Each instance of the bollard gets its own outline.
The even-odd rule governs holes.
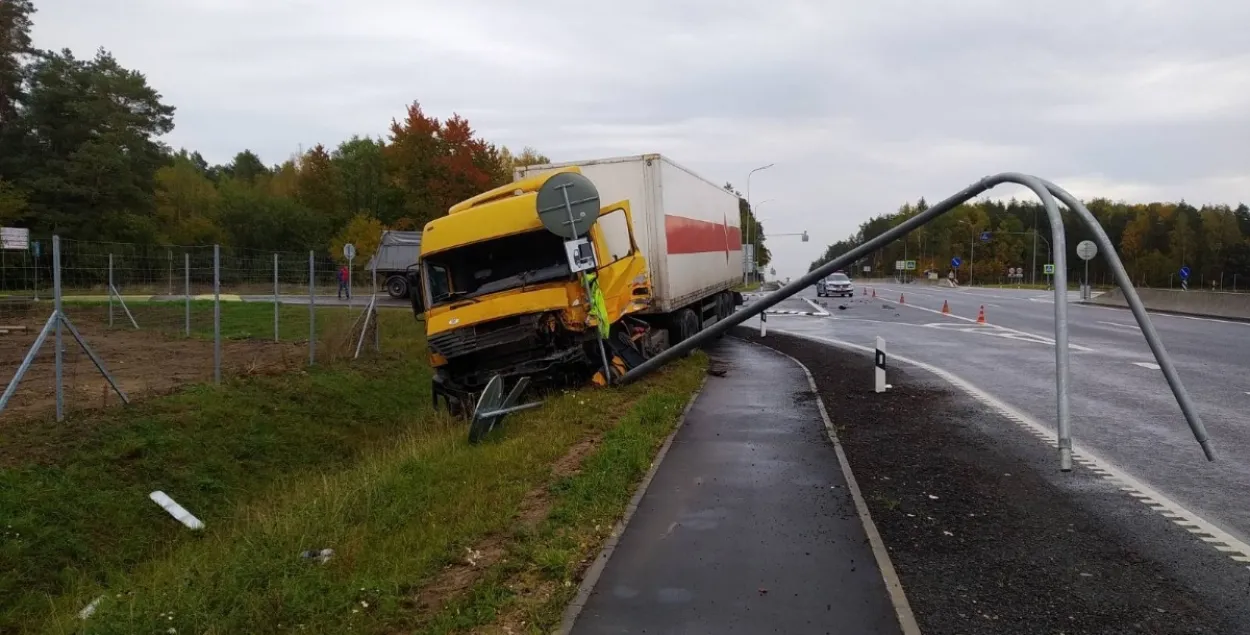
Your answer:
[[[885,392],[887,388],[885,367],[886,361],[886,345],[884,339],[879,336],[876,339],[875,362],[875,393],[881,393]]]
[[[760,315],[760,337],[766,337],[766,321],[767,313],[762,312]]]

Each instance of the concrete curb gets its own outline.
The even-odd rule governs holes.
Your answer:
[[[560,626],[553,632],[557,635],[568,635],[572,630],[577,618],[587,602],[619,541],[671,446],[675,437],[685,424],[690,411],[706,385],[707,379],[706,375],[682,411],[681,416],[674,429],[663,443],[649,469],[631,499],[621,519],[616,523],[611,534],[593,563],[586,571],[577,593],[564,612]]]

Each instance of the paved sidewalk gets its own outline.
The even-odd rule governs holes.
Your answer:
[[[804,372],[794,362],[771,351],[729,337],[710,352],[727,373],[724,377],[710,376],[572,628],[573,634],[676,633],[899,634],[899,622]]]

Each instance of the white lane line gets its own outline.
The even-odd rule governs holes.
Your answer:
[[[1166,318],[1174,318],[1236,325],[1245,327],[1250,326],[1250,322],[1245,322],[1197,316],[1182,315],[1173,313],[1164,313],[1147,310],[1147,313],[1152,319],[1157,317]],[[1121,307],[1075,302],[1071,305],[1104,310],[1110,310],[1123,312],[1128,311],[1128,307]]]
[[[1133,365],[1152,370],[1161,370],[1160,365],[1150,362],[1133,362]]]
[[[1054,346],[1056,341],[1047,337],[986,322],[978,327],[999,331],[998,335],[1012,339],[1020,339],[1048,344]],[[904,303],[902,306],[924,311],[971,323],[978,324],[976,320],[951,313],[942,313],[941,311]],[[1081,345],[1073,344],[1069,339],[1069,349],[1085,352],[1095,352],[1095,350]],[[1018,337],[1012,338],[1004,334],[1009,333]],[[963,332],[972,332],[972,330],[966,330]]]
[[[809,298],[804,297],[800,298],[809,305],[816,311],[818,316],[830,316],[829,312]]]
[[[1125,324],[1113,322],[1101,321],[1096,321],[1097,324],[1101,324],[1116,327],[1118,327],[1135,331],[1140,331],[1140,327],[1136,325]]]
[[[1250,562],[1250,544],[1243,542],[1122,470],[1107,460],[1074,443],[1073,452],[1094,461],[1120,485],[1123,491],[1150,497],[1149,509],[1165,508],[1168,519],[1185,528],[1193,527],[1200,528],[1201,532],[1217,538],[1232,550],[1224,554],[1238,562]],[[1031,432],[1043,432],[1049,437],[1055,433],[1034,419],[963,379],[941,368],[893,353],[891,359],[928,371],[946,381],[1000,414]],[[863,353],[874,354],[875,349],[846,341],[779,330],[778,332],[809,341],[827,344]]]

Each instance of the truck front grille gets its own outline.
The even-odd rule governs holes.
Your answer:
[[[430,337],[428,341],[430,348],[448,360],[464,355],[508,344],[518,343],[537,337],[537,324],[541,314],[533,314],[506,318],[476,325],[459,328]]]

